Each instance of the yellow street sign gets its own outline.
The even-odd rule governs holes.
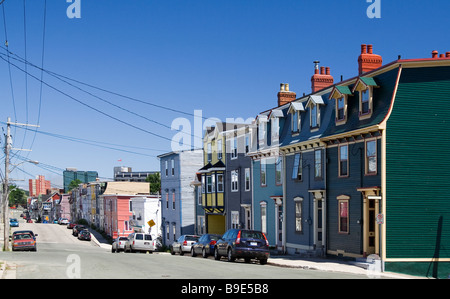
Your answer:
[[[155,225],[155,222],[152,220],[148,221],[147,224],[151,227]]]

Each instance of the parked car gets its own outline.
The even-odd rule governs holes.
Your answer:
[[[197,242],[192,245],[191,250],[191,256],[195,257],[197,254],[201,254],[205,258],[209,256],[210,255],[214,255],[214,250],[216,242],[221,236],[216,234],[204,234],[199,238]]]
[[[222,256],[226,256],[228,261],[232,262],[237,258],[244,258],[246,262],[250,262],[250,260],[255,258],[259,260],[262,265],[267,263],[269,256],[269,244],[265,235],[260,231],[236,229],[230,229],[216,242],[214,254],[215,259],[219,260]]]
[[[67,225],[67,229],[72,229],[78,224],[71,222],[69,222]]]
[[[125,245],[125,244],[128,239],[127,237],[119,237],[115,239],[112,245],[111,250],[112,253],[117,252],[124,251]]]
[[[83,240],[91,241],[91,236],[90,232],[86,229],[79,231],[78,235],[78,239]]]
[[[73,227],[73,231],[72,232],[73,236],[78,236],[78,233],[82,230],[87,228],[83,225],[77,225]]]
[[[130,251],[128,252],[137,252],[135,251],[147,252],[152,253],[154,249],[153,244],[152,237],[150,234],[140,233],[133,233],[129,235],[128,236],[126,243],[125,241],[124,252]]]
[[[17,233],[17,232],[13,234],[12,246],[12,250],[15,251],[22,250],[26,250],[37,251],[36,241],[32,234],[27,232]]]
[[[186,252],[190,252],[191,251],[191,247],[194,243],[198,241],[199,237],[200,236],[194,235],[182,235],[174,242],[170,245],[170,251],[173,256],[176,253],[180,253],[178,254],[182,255]]]
[[[17,219],[15,218],[10,218],[10,227],[19,227],[19,223]]]

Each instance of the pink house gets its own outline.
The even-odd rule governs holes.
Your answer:
[[[102,195],[104,208],[104,218],[103,223],[105,232],[114,238],[121,236],[126,236],[134,231],[130,224],[130,218],[132,215],[131,198],[137,195],[149,195],[149,183],[139,182],[107,182],[106,188]]]

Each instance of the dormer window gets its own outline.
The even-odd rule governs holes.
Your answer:
[[[300,132],[301,128],[301,116],[300,112],[305,110],[304,109],[303,104],[300,102],[292,102],[290,107],[288,111],[291,117],[291,130],[292,134],[297,134]]]
[[[353,95],[348,87],[349,86],[335,86],[330,94],[329,100],[330,99],[335,99],[335,119],[336,125],[338,125],[345,124],[347,120],[347,111],[348,99],[349,95]]]
[[[356,82],[352,92],[359,91],[359,116],[360,120],[369,118],[372,116],[373,108],[373,91],[375,87],[378,87],[374,79],[370,77],[360,77]]]
[[[309,108],[310,114],[310,126],[311,130],[315,130],[319,128],[320,126],[320,105],[325,105],[321,96],[310,96],[307,105],[310,109]]]

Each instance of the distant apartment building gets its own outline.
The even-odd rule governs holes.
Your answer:
[[[115,167],[114,168],[114,181],[118,181],[139,182],[145,182],[148,175],[157,173],[160,171],[137,171],[133,172],[131,167],[121,166],[117,166]]]
[[[78,171],[77,169],[73,168],[65,168],[67,170],[63,171],[63,176],[64,192],[69,192],[68,188],[70,184],[73,180],[79,180],[83,183],[87,183],[96,181],[98,177],[98,172],[96,171]]]
[[[45,180],[45,176],[40,175],[35,178],[37,179],[29,179],[29,193],[31,197],[47,194],[47,190],[51,190],[51,183],[49,180]]]

